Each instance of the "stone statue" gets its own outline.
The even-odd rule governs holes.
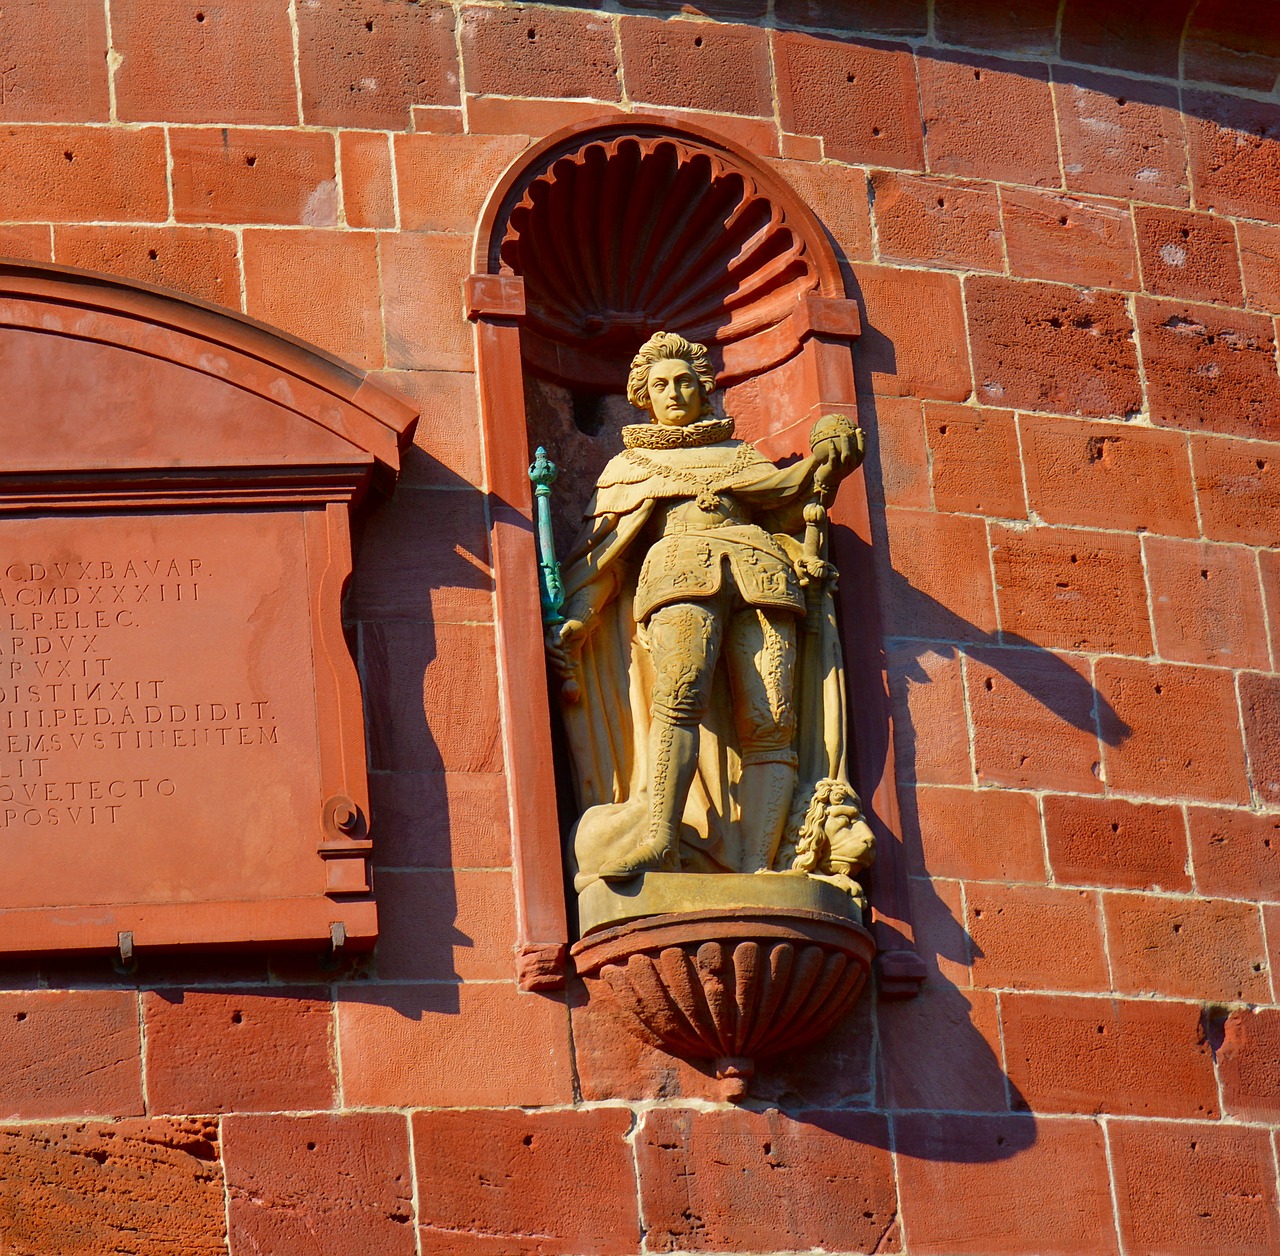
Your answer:
[[[734,435],[733,419],[715,417],[708,400],[715,384],[707,349],[672,333],[657,333],[637,353],[628,378],[627,398],[651,420],[623,429],[625,450],[607,463],[585,512],[584,527],[563,568],[563,615],[547,631],[547,651],[564,684],[561,702],[581,812],[573,835],[579,892],[598,879],[616,883],[648,872],[803,873],[833,881],[862,901],[854,875],[872,860],[873,837],[846,774],[844,680],[832,593],[836,573],[826,559],[826,503],[842,478],[861,463],[863,432],[841,416],[827,416],[811,432],[812,456],[780,469]]]

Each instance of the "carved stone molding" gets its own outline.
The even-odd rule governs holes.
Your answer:
[[[498,254],[502,271],[525,277],[529,299],[523,350],[531,364],[554,377],[611,391],[640,343],[657,328],[673,327],[720,352],[727,376],[764,368],[788,353],[784,339],[767,346],[765,334],[791,316],[800,298],[818,287],[817,267],[802,235],[793,229],[785,210],[741,167],[693,139],[657,134],[623,134],[590,142],[559,157],[527,185],[510,211]]]
[[[609,1001],[623,1012],[629,1029],[647,1043],[689,1060],[709,1062],[721,1084],[723,1098],[736,1102],[746,1095],[757,1061],[806,1046],[833,1028],[855,1003],[867,981],[876,947],[870,933],[844,915],[799,909],[738,907],[650,916],[592,933],[571,949],[591,998]]]

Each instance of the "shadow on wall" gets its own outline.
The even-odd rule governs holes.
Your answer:
[[[364,516],[354,541],[357,558],[346,609],[365,694],[379,936],[372,967],[379,981],[455,983],[470,978],[510,977],[512,938],[510,899],[509,848],[493,650],[492,583],[484,496],[476,486],[416,447],[406,453],[404,472],[393,496]],[[454,985],[433,987],[430,1011],[458,1011]],[[343,997],[360,997],[354,986]]]

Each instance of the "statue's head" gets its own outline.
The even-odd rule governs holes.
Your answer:
[[[676,333],[658,332],[645,342],[632,362],[628,378],[627,397],[634,406],[650,413],[654,422],[667,426],[684,426],[712,416],[709,395],[716,385],[707,347],[689,341]]]

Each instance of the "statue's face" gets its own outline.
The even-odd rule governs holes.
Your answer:
[[[662,360],[650,367],[648,379],[648,396],[654,420],[661,425],[682,427],[697,421],[703,416],[703,402],[699,381],[691,366],[686,362],[679,360]]]

